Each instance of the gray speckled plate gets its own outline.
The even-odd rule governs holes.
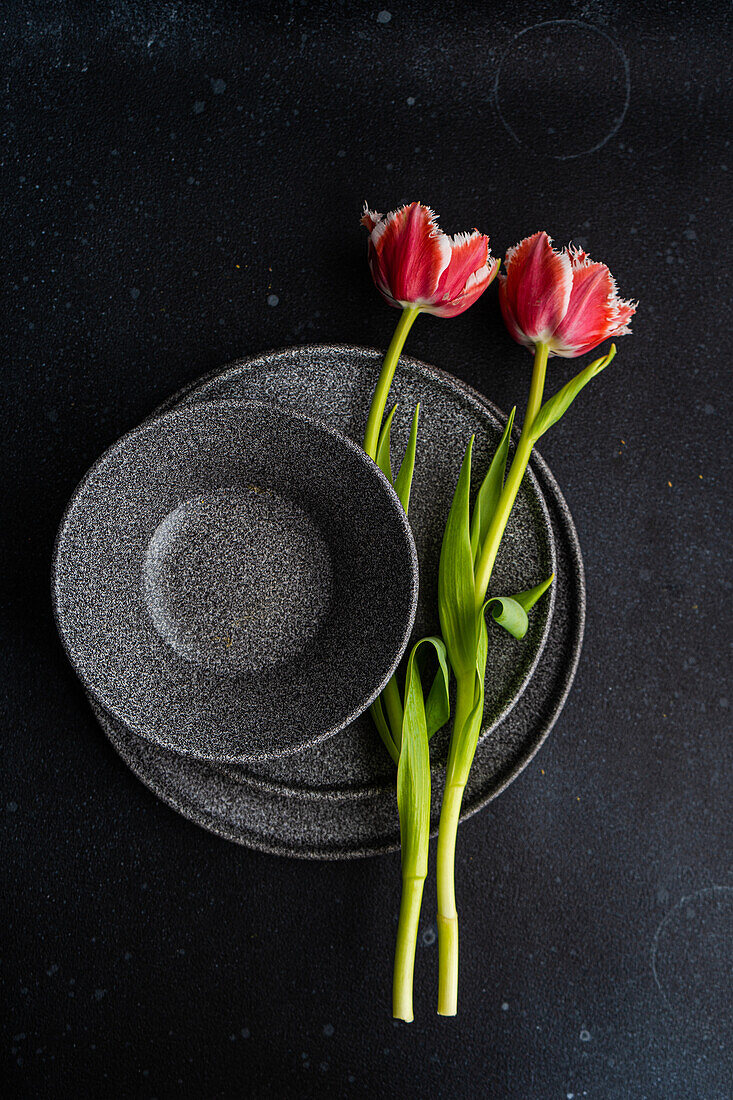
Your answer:
[[[358,445],[322,422],[268,402],[225,400],[184,405],[148,421],[122,438],[96,462],[75,491],[59,530],[54,561],[53,590],[57,623],[68,654],[83,683],[106,710],[135,732],[164,747],[211,762],[261,762],[318,744],[353,722],[371,703],[395,670],[409,639],[417,605],[418,573],[415,544],[399,499],[383,474]]]
[[[307,858],[349,858],[395,849],[399,842],[392,764],[365,714],[337,738],[281,761],[245,767],[210,767],[152,746],[94,707],[103,729],[127,764],[163,800],[200,825],[224,837],[260,850]],[[577,667],[584,625],[585,593],[582,561],[573,523],[559,489],[543,461],[536,455],[520,495],[494,575],[493,592],[517,591],[556,571],[551,597],[541,603],[531,617],[531,629],[524,642],[516,642],[497,627],[491,630],[485,720],[464,803],[464,818],[488,803],[525,767],[551,729],[565,701]],[[483,469],[501,431],[501,416],[486,399],[451,376],[410,359],[402,359],[393,392],[400,405],[393,433],[398,448],[405,443],[412,406],[420,399],[422,411],[420,441],[410,513],[421,563],[421,589],[414,638],[436,629],[435,588],[440,538],[466,442],[476,432],[475,471]],[[252,397],[280,402],[324,417],[358,441],[380,365],[379,352],[355,348],[318,346],[289,349],[238,363],[187,388],[166,405],[227,397]],[[433,825],[437,825],[447,733],[434,740]]]

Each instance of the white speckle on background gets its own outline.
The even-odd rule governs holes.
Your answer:
[[[193,106],[193,110],[194,114],[200,114],[204,111],[205,107],[205,101],[195,101]]]
[[[267,299],[267,304],[273,308],[279,304],[279,297],[275,294],[270,294]]]
[[[379,23],[386,24],[390,22],[392,17],[390,12],[386,10],[381,10],[377,16],[377,20]]]
[[[224,93],[227,87],[226,83],[223,79],[220,78],[216,79],[212,79],[211,84],[212,90],[214,95],[220,95]]]

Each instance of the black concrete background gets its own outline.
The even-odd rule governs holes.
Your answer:
[[[731,940],[729,691],[725,653],[731,583],[726,561],[730,392],[727,93],[731,36],[724,3],[522,2],[413,4],[6,3],[2,17],[2,432],[2,1058],[6,1095],[36,1097],[313,1096],[716,1099],[731,1096]],[[399,889],[398,856],[341,864],[302,863],[251,853],[207,834],[161,804],[127,771],[98,731],[54,635],[47,583],[54,532],[69,493],[94,457],[177,387],[237,356],[306,341],[343,341],[385,347],[396,319],[370,285],[358,215],[364,198],[381,210],[418,198],[435,206],[449,232],[480,226],[498,253],[537,227],[586,246],[642,304],[612,368],[590,387],[542,447],[567,496],[579,530],[588,574],[588,632],[576,685],[552,737],[531,766],[496,803],[461,828],[457,870],[463,935],[460,1016],[437,1019],[433,885],[428,886],[417,963],[415,1024],[395,1025],[389,1015],[389,982]],[[526,398],[530,358],[504,334],[494,288],[461,319],[418,321],[408,351],[472,382],[504,408]],[[553,360],[549,378],[560,385],[575,364]]]

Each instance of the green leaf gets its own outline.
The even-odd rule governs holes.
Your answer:
[[[402,873],[423,878],[427,872],[428,850],[430,828],[431,786],[428,725],[420,675],[416,660],[418,650],[425,642],[435,648],[440,664],[438,677],[442,678],[447,671],[444,646],[439,638],[429,637],[418,642],[411,651],[406,672],[402,741],[397,774],[397,799],[400,822]]]
[[[516,594],[512,598],[528,613],[542,596],[550,587],[555,576],[554,573],[544,581],[532,588]]]
[[[488,645],[488,638],[485,620],[482,613],[479,621],[475,657],[473,670],[466,677],[472,685],[472,707],[460,730],[454,727],[449,755],[447,780],[460,786],[465,786],[470,772],[482,726],[484,706],[484,686]]]
[[[398,764],[399,756],[399,752],[394,743],[384,712],[381,700],[379,696],[370,707],[370,712],[376,727],[383,742],[395,764]]]
[[[516,410],[516,405],[510,413],[501,439],[475,501],[470,534],[474,565],[478,557],[496,508],[503,486],[511,433]]]
[[[532,588],[516,594],[511,597],[491,597],[484,603],[484,609],[489,608],[494,621],[505,629],[513,636],[518,639],[522,639],[526,634],[528,627],[528,613],[550,586],[554,578],[554,573],[549,578]]]
[[[532,437],[537,440],[555,423],[560,419],[583,388],[612,361],[616,353],[616,348],[613,344],[606,355],[596,360],[578,374],[542,406],[537,415],[531,428]]]
[[[393,418],[397,409],[397,405],[395,404],[383,425],[379,437],[376,458],[376,462],[391,484],[393,484],[390,453],[390,431]]]
[[[429,693],[425,708],[427,731],[429,740],[447,722],[450,715],[449,686],[449,671],[445,646],[441,639],[435,637],[425,640],[431,641],[435,649],[439,666]]]
[[[442,633],[452,667],[456,676],[467,674],[474,668],[477,642],[477,623],[472,552],[469,525],[469,503],[473,436],[465,454],[444,534],[440,558],[438,582],[438,607]]]
[[[489,609],[494,621],[505,629],[515,638],[520,639],[524,637],[528,628],[528,619],[526,610],[513,597],[492,597],[485,602],[484,607]]]
[[[420,406],[418,402],[414,413],[408,443],[404,457],[394,482],[394,487],[406,514],[408,513],[411,487],[415,463],[419,414]]]

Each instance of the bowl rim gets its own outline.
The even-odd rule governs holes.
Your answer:
[[[51,561],[51,599],[55,624],[64,652],[85,690],[112,716],[133,733],[154,744],[203,762],[231,764],[244,764],[285,757],[322,743],[346,728],[376,700],[397,669],[410,641],[418,605],[419,585],[419,564],[416,546],[409,520],[392,485],[379,467],[357,443],[325,421],[274,402],[253,398],[224,398],[178,406],[153,414],[114,441],[88,468],[76,485],[63,512],[55,537]],[[117,705],[93,684],[70,643],[63,624],[64,612],[60,605],[63,589],[60,574],[64,551],[64,540],[75,511],[90,480],[99,472],[100,468],[131,442],[167,423],[184,420],[197,412],[201,415],[216,409],[243,409],[257,407],[282,419],[299,421],[319,433],[331,436],[363,466],[377,482],[385,496],[386,508],[397,519],[408,552],[410,585],[408,614],[388,667],[377,686],[359,696],[359,700],[345,716],[314,735],[273,751],[203,753],[190,746],[172,743],[158,733],[132,725]]]

